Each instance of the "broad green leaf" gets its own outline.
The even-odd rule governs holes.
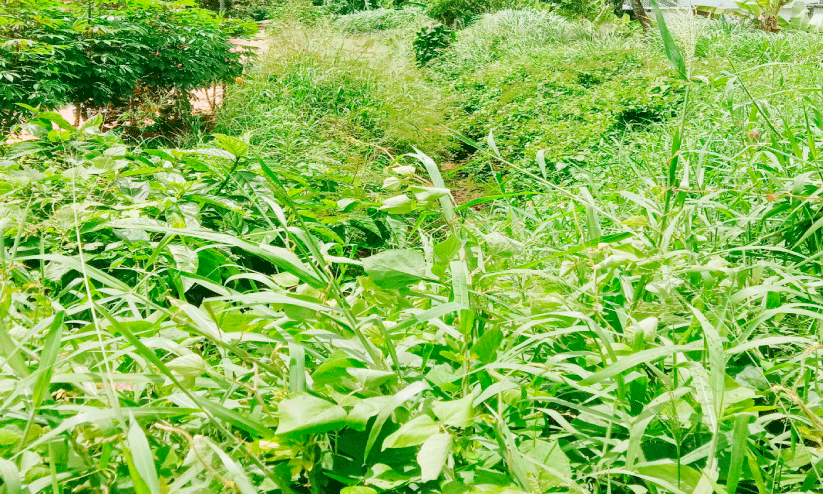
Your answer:
[[[166,364],[168,368],[180,374],[185,377],[195,377],[203,374],[209,369],[208,365],[200,355],[192,353],[178,357],[170,361]]]
[[[396,249],[385,251],[363,259],[363,266],[366,272],[379,287],[386,289],[397,289],[418,281],[431,278],[429,277],[424,256],[416,250],[408,249]]]
[[[572,476],[572,470],[570,462],[557,441],[546,441],[538,439],[531,439],[521,443],[520,449],[530,477],[536,481],[540,488],[541,492],[548,492],[554,488],[575,485],[569,480]]]
[[[5,447],[12,446],[16,444],[20,441],[22,435],[19,433],[9,429],[5,428],[0,428],[0,446]]]
[[[432,410],[439,420],[446,425],[459,428],[465,428],[472,425],[475,414],[473,406],[474,395],[469,395],[461,399],[445,402],[439,401],[432,403]]]
[[[405,388],[399,391],[393,396],[391,401],[385,404],[381,409],[371,428],[365,450],[364,457],[367,459],[379,435],[385,422],[393,412],[407,401],[421,393],[429,387],[425,381],[417,381],[410,384]]]
[[[319,434],[342,428],[345,424],[346,413],[343,408],[330,402],[306,393],[301,393],[291,398],[281,401],[278,406],[279,425],[276,431],[276,435],[298,434],[302,435]]]
[[[382,450],[390,448],[401,448],[420,445],[428,438],[441,431],[439,427],[433,419],[427,415],[421,415],[404,424],[396,431],[384,439]]]
[[[199,263],[199,257],[197,252],[185,246],[173,244],[169,244],[167,247],[172,255],[176,265],[177,269],[184,272],[195,273],[198,271]],[[195,281],[190,278],[183,278],[183,286],[186,291],[194,285]]]
[[[59,127],[65,130],[76,130],[63,116],[56,112],[52,111],[46,111],[38,114],[33,118],[40,119],[44,119],[55,124]]]
[[[346,421],[348,427],[360,431],[365,431],[369,420],[383,409],[390,406],[393,401],[393,396],[376,396],[357,401],[352,409],[348,413]]]
[[[427,187],[417,186],[412,186],[411,189],[414,192],[416,201],[423,203],[427,203],[441,198],[450,194],[450,190],[446,188]]]
[[[421,469],[421,481],[426,482],[437,479],[440,475],[446,463],[451,452],[453,439],[450,433],[440,433],[431,436],[424,442],[417,456],[417,462]]]
[[[14,372],[18,378],[22,378],[26,377],[31,373],[30,369],[26,366],[21,354],[19,346],[11,337],[4,324],[0,324],[0,366],[7,364]]]
[[[385,199],[379,209],[383,210],[391,214],[395,214],[399,215],[411,213],[416,208],[416,202],[405,194],[403,194]]]
[[[363,389],[371,388],[375,389],[395,379],[397,375],[395,372],[364,368],[352,367],[345,371],[354,378]]]
[[[143,430],[132,415],[130,419],[130,425],[128,435],[129,450],[133,460],[136,469],[140,477],[145,483],[152,494],[160,494],[161,491],[153,456],[146,437]]]
[[[340,494],[377,494],[377,491],[371,488],[364,485],[352,485],[354,486],[345,487],[340,490]]]
[[[435,187],[445,189],[447,188],[439,169],[435,162],[431,158],[415,148],[416,153],[411,155],[415,158],[421,161],[430,177]],[[450,222],[455,219],[454,204],[450,195],[446,195],[439,199],[443,215],[446,221]]]
[[[230,153],[236,158],[242,158],[248,153],[248,144],[234,137],[217,133],[219,134],[212,134],[220,148]]]
[[[319,387],[330,385],[340,385],[342,380],[348,378],[346,370],[351,367],[363,367],[363,363],[356,359],[340,353],[335,353],[317,366],[311,376],[312,381],[316,389]]]
[[[498,328],[494,327],[487,330],[486,331],[471,348],[471,353],[477,356],[480,361],[484,363],[489,363],[493,361],[503,339],[503,332]]]
[[[378,494],[378,491],[370,487],[364,486],[349,486],[341,489],[339,494]]]
[[[5,489],[5,493],[10,494],[22,494],[26,492],[22,488],[20,472],[14,462],[11,461],[4,458],[0,458],[0,477],[3,481]]]
[[[520,242],[505,236],[498,232],[492,232],[483,237],[486,243],[486,247],[487,253],[491,256],[512,257],[510,256],[521,254],[525,248],[524,244]]]

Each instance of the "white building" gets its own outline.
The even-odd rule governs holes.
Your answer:
[[[658,4],[661,10],[665,12],[668,11],[690,8],[709,7],[731,10],[737,9],[738,5],[734,0],[658,0]],[[805,2],[801,0],[796,0],[788,2],[781,10],[781,16],[787,19],[791,16],[792,9],[796,3],[800,3],[806,6],[810,16],[820,16],[823,20],[823,4],[819,1],[809,2]],[[641,0],[647,11],[651,14],[652,8],[651,0]],[[631,4],[629,0],[624,3],[624,10],[631,11]]]

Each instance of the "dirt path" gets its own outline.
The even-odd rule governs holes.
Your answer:
[[[193,91],[190,97],[190,101],[193,106],[195,114],[204,114],[213,113],[216,108],[222,103],[223,95],[223,87],[218,85],[205,89]],[[242,48],[252,48],[257,55],[263,55],[270,48],[271,43],[266,31],[267,21],[259,22],[259,29],[255,36],[249,40],[241,39],[230,39],[229,42],[236,46],[236,50]]]
[[[223,85],[216,85],[209,88],[193,91],[190,96],[194,114],[209,114],[214,112],[223,101]],[[270,49],[270,40],[266,32],[267,21],[258,23],[258,32],[250,39],[230,39],[229,42],[236,46],[235,51],[245,48],[253,48],[256,54],[261,55]],[[65,120],[74,125],[78,121],[74,104],[56,110]],[[33,135],[24,132],[6,137],[6,143],[20,142],[34,139]],[[83,124],[86,120],[79,118],[79,125]]]

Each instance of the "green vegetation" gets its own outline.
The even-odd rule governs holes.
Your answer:
[[[0,79],[5,80],[0,92],[0,128],[8,128],[22,117],[24,112],[19,103],[50,108],[71,102],[84,113],[105,109],[135,112],[141,104],[165,98],[171,99],[169,106],[185,105],[190,91],[232,79],[241,73],[240,54],[232,51],[226,36],[253,33],[257,28],[235,21],[222,20],[205,10],[190,8],[190,2],[168,2],[157,0],[128,0],[112,6],[89,2],[77,4],[48,0],[32,2],[14,0],[0,12]]]
[[[99,115],[77,128],[52,110],[4,117],[13,130],[26,130],[0,147],[0,493],[374,493],[811,493],[823,490],[823,418],[821,359],[823,328],[823,220],[821,214],[823,124],[819,34],[797,30],[767,34],[731,20],[673,14],[653,32],[622,19],[590,20],[607,7],[597,4],[574,10],[557,4],[456,6],[447,45],[423,45],[418,33],[448,19],[432,17],[439,4],[403,9],[330,2],[316,7],[298,1],[265,7],[278,14],[268,32],[269,46],[227,90],[209,135],[188,134],[177,147],[137,143],[121,127],[106,131]],[[8,35],[1,60],[44,75],[35,103],[71,102],[83,87],[61,78],[65,46],[126,46],[135,18],[169,12],[213,26],[194,38],[226,52],[229,22],[195,8],[152,2],[127,7],[98,33],[79,20],[83,37],[12,45]],[[190,91],[239,72],[207,64],[201,71],[156,74],[158,89]],[[145,83],[109,75],[111,64],[90,72],[126,98]],[[69,29],[59,7],[50,4],[44,29]],[[22,10],[5,10],[3,27],[19,22]],[[40,23],[35,2],[14,4]],[[21,92],[22,76],[0,90]],[[421,52],[436,54],[418,67]]]

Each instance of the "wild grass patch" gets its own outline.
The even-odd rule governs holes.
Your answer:
[[[802,493],[821,490],[820,368],[823,270],[821,69],[813,63],[815,40],[790,33],[758,38],[732,58],[720,54],[726,41],[750,36],[726,24],[710,23],[697,39],[686,79],[671,69],[655,36],[622,27],[571,38],[534,39],[519,49],[501,39],[492,58],[480,56],[463,66],[415,68],[409,28],[354,35],[300,25],[279,32],[267,56],[228,95],[215,133],[184,149],[129,145],[94,120],[79,129],[48,111],[28,121],[32,141],[0,144],[0,478],[5,492],[267,492],[288,494],[655,493]],[[775,64],[745,54],[760,42],[782,54]]]

